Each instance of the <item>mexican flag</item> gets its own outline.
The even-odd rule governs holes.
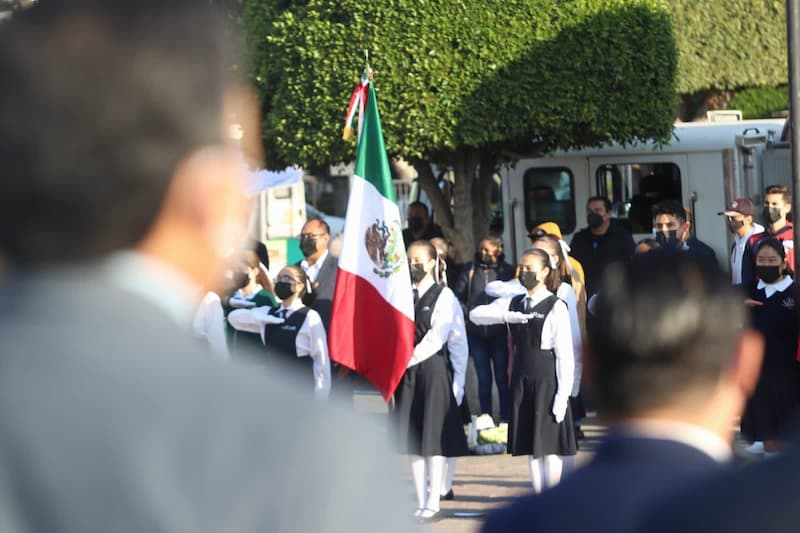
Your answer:
[[[413,353],[414,331],[414,316],[412,290],[401,226],[399,209],[396,203],[373,84],[369,82],[358,145],[354,176],[352,180],[338,269],[329,336],[329,349],[331,359],[364,375],[388,401],[398,384]]]

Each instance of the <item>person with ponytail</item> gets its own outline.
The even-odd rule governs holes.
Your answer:
[[[783,439],[800,406],[800,364],[797,360],[798,344],[798,327],[796,311],[796,284],[793,280],[783,243],[775,238],[767,238],[759,242],[756,254],[755,271],[758,281],[751,284],[745,304],[749,307],[752,326],[763,334],[766,341],[762,369],[755,392],[749,400],[741,421],[742,433],[753,441],[763,441],[765,453],[770,454],[779,450]]]
[[[274,287],[276,296],[282,300],[279,306],[265,306],[252,309],[240,309],[232,311],[227,318],[229,322],[236,330],[260,333],[267,358],[274,363],[297,368],[303,380],[311,373],[316,397],[325,399],[329,396],[331,383],[331,374],[326,332],[320,315],[310,307],[314,302],[316,297],[310,280],[300,266],[293,265],[283,268],[279,273]]]
[[[569,399],[573,389],[575,364],[569,313],[566,304],[547,288],[559,287],[560,282],[558,270],[552,266],[549,254],[542,249],[529,249],[521,257],[518,279],[527,292],[511,297],[499,298],[490,304],[476,307],[470,312],[469,319],[477,325],[508,324],[515,349],[515,356],[510,385],[511,415],[509,427],[508,450],[513,456],[528,455],[533,489],[536,494],[559,483],[563,470],[571,465],[577,450]]]
[[[414,241],[407,251],[414,293],[415,325],[414,351],[395,393],[395,408],[392,415],[396,421],[401,452],[408,454],[411,462],[412,477],[417,499],[417,508],[413,516],[422,521],[435,520],[440,510],[440,499],[446,475],[451,481],[456,457],[468,454],[465,434],[458,406],[463,400],[465,375],[468,352],[462,312],[451,289],[437,283],[435,278],[436,250],[429,241]]]

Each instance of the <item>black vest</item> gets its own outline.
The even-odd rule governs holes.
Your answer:
[[[269,324],[265,325],[264,344],[269,354],[279,356],[284,362],[300,366],[304,369],[308,369],[310,363],[313,367],[313,360],[309,357],[297,357],[296,342],[296,337],[306,318],[309,308],[303,307],[292,312],[290,316],[281,324]],[[275,307],[270,310],[269,314],[273,316],[279,316],[282,307]]]
[[[509,305],[509,310],[534,315],[526,324],[511,324],[510,329],[516,349],[516,354],[514,362],[514,375],[526,375],[555,372],[555,360],[553,350],[541,350],[542,329],[547,316],[552,310],[559,297],[552,295],[539,302],[531,310],[525,311],[525,301],[527,293],[513,297]]]
[[[442,285],[434,284],[421,296],[415,305],[415,346],[419,343],[431,327],[431,320],[433,311],[436,303],[443,289]]]

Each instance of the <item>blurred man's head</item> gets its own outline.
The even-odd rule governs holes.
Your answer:
[[[679,248],[690,238],[690,223],[688,220],[686,209],[678,202],[673,200],[667,200],[657,204],[652,208],[653,218],[653,226],[654,238],[658,241],[660,245],[666,248]]]
[[[190,0],[48,0],[0,25],[0,165],[4,176],[0,183],[0,248],[14,263],[33,265],[89,261],[121,249],[135,248],[173,264],[201,284],[213,279],[218,258],[237,247],[244,205],[241,193],[242,170],[238,154],[226,144],[230,116],[245,122],[252,113],[232,98],[231,64],[235,57],[220,18],[209,3]]]
[[[636,256],[627,264],[612,265],[605,274],[603,289],[598,293],[595,318],[590,334],[591,353],[587,365],[600,409],[612,419],[669,418],[697,423],[729,438],[731,421],[740,414],[747,396],[752,393],[760,367],[763,342],[759,333],[743,328],[747,318],[741,295],[729,285],[715,264],[691,254],[667,250],[655,250]]]
[[[430,217],[428,209],[424,203],[416,201],[409,204],[407,211],[407,215],[408,227],[414,235],[420,235],[424,233],[427,228],[430,221]]]

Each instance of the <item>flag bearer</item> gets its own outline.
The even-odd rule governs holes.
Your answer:
[[[439,503],[446,459],[467,454],[466,439],[458,407],[463,398],[465,374],[468,350],[462,314],[454,312],[458,305],[451,290],[436,283],[433,276],[436,262],[436,250],[428,241],[416,241],[409,247],[408,252],[415,302],[415,346],[413,355],[395,393],[396,407],[394,415],[398,423],[401,448],[410,455],[412,474],[417,500],[415,516],[424,521],[435,519],[440,509]]]

